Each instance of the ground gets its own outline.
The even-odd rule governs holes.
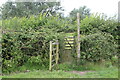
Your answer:
[[[29,71],[29,70],[25,72],[17,73],[13,73],[10,75],[4,75],[3,78],[118,78],[118,69],[113,67],[109,68],[107,68],[103,70],[95,71],[70,71],[56,70],[51,71],[45,70]]]

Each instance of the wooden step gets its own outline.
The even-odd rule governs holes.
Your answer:
[[[65,47],[65,49],[69,49],[69,50],[73,48],[69,47]]]
[[[70,46],[70,47],[75,45],[71,45],[67,44],[66,46],[65,44],[65,47]]]
[[[66,41],[65,43],[71,44],[75,43],[72,41],[68,41],[70,42]]]

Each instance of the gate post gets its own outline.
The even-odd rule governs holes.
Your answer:
[[[56,46],[56,64],[58,64],[59,54],[58,56],[59,44],[57,39],[56,41],[57,45]]]
[[[80,57],[80,15],[81,14],[77,13],[77,26],[78,24],[77,29],[77,62],[79,65]]]
[[[49,52],[50,56],[50,60],[49,62],[50,66],[49,64],[49,70],[52,70],[52,41],[50,41],[50,54]]]

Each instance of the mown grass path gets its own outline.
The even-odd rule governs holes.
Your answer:
[[[16,73],[6,76],[8,75],[2,77],[5,78],[118,78],[118,69],[116,68],[110,68],[106,69],[97,71],[84,71],[82,72],[86,74],[77,74],[70,71],[65,71],[59,70],[57,71],[55,70],[51,72],[52,71],[44,70],[32,71],[23,73],[19,73],[15,74]],[[76,72],[78,72],[77,70]]]

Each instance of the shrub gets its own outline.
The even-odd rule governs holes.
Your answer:
[[[3,20],[3,27],[4,33],[2,39],[2,49],[3,69],[2,69],[4,74],[5,73],[13,71],[13,69],[20,67],[28,63],[35,65],[35,64],[39,64],[39,66],[47,67],[48,66],[49,56],[49,41],[53,40],[54,39],[58,39],[60,43],[61,39],[63,39],[64,35],[62,36],[60,32],[58,34],[58,30],[64,26],[61,21],[60,21],[58,16],[52,16],[47,18],[43,15],[39,14],[41,15],[36,16],[32,16],[29,18],[24,18],[26,17],[20,18],[18,18],[16,17],[12,19],[8,20]],[[59,21],[53,24],[57,19]]]
[[[107,33],[100,32],[102,33],[97,33],[89,35],[87,35],[81,38],[81,59],[84,59],[90,61],[94,61],[94,62],[103,60],[103,59],[107,60],[111,60],[114,55],[117,55],[117,45],[115,41],[113,36]]]

